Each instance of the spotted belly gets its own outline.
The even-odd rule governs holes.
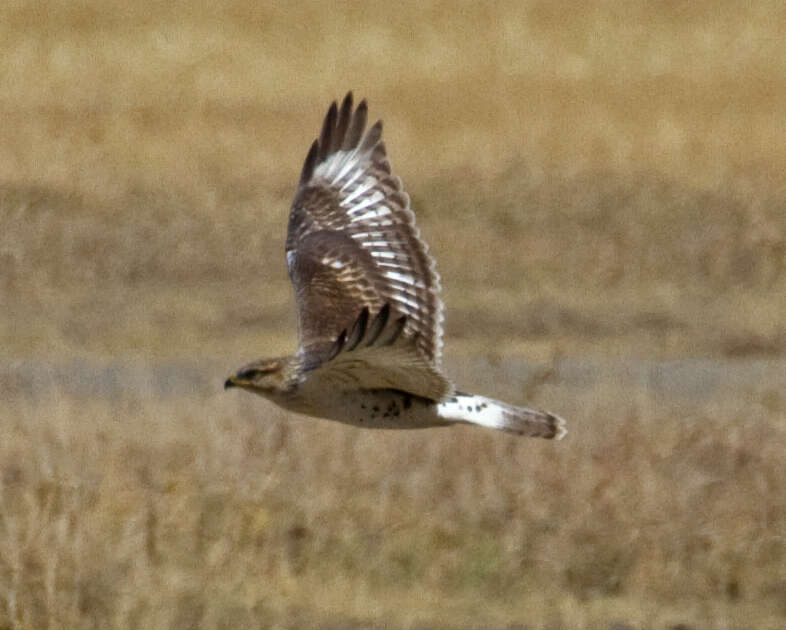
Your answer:
[[[369,390],[349,390],[337,391],[328,397],[322,397],[314,415],[359,427],[379,429],[411,429],[450,425],[437,414],[437,406],[434,401],[405,392],[391,389],[371,389]]]

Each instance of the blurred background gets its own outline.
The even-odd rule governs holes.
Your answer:
[[[273,3],[232,0],[154,2],[15,0],[0,9],[0,628],[611,629],[783,628],[786,621],[786,120],[786,10],[781,2],[549,2]],[[329,104],[349,91],[368,99],[371,119],[383,118],[390,162],[403,179],[443,280],[446,307],[446,370],[464,389],[552,410],[568,419],[570,433],[560,444],[466,428],[408,433],[370,432],[288,415],[258,398],[220,389],[226,374],[251,359],[290,351],[296,344],[294,305],[283,256],[288,208],[305,155]]]

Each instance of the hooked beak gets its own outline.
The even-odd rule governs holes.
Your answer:
[[[249,374],[247,369],[242,369],[228,377],[224,383],[224,389],[235,388],[246,388],[253,387],[253,382],[248,378]]]
[[[224,389],[228,389],[231,387],[248,387],[251,385],[251,381],[240,377],[236,374],[234,374],[224,381]]]
[[[224,389],[235,388],[242,388],[249,385],[248,381],[238,378],[237,374],[236,374],[229,377],[224,383]]]

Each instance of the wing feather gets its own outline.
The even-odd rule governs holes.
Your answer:
[[[417,337],[401,334],[406,326],[406,316],[401,316],[391,322],[389,306],[385,305],[374,317],[369,325],[370,313],[365,307],[353,325],[349,333],[345,330],[340,333],[329,352],[329,360],[315,363],[310,369],[322,382],[342,387],[353,387],[369,389],[390,388],[406,391],[425,398],[440,400],[452,394],[453,388],[449,381],[429,363],[416,348]]]
[[[392,173],[382,136],[381,120],[366,130],[367,106],[364,100],[354,110],[351,92],[338,105],[334,102],[329,108],[318,139],[312,145],[304,163],[299,186],[291,209],[286,247],[288,265],[296,294],[301,352],[309,365],[339,361],[351,346],[356,362],[361,354],[368,369],[382,371],[393,361],[395,377],[381,380],[406,379],[404,372],[415,364],[429,368],[431,383],[428,392],[444,391],[447,383],[440,371],[443,307],[439,294],[440,281],[428,249],[419,236],[409,199],[400,179]],[[402,339],[389,347],[381,343],[390,328]],[[343,345],[336,353],[335,344],[340,337]],[[362,326],[357,322],[366,313]]]

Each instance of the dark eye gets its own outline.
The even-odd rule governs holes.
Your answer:
[[[261,370],[255,369],[249,369],[238,373],[238,378],[242,380],[249,381],[253,380],[262,374]]]

